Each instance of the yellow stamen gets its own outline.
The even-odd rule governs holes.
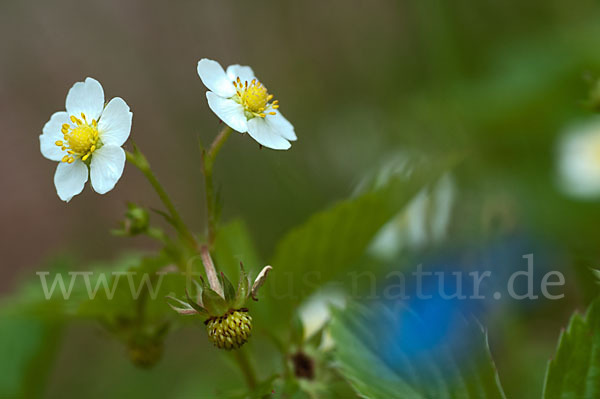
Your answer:
[[[91,155],[98,147],[100,141],[97,125],[97,121],[94,119],[89,123],[85,114],[81,112],[81,116],[83,122],[74,115],[70,116],[70,120],[77,126],[74,127],[68,124],[63,124],[61,130],[65,140],[57,140],[55,143],[63,151],[67,150],[67,154],[62,158],[61,162],[73,163],[77,157],[84,161],[88,159]]]
[[[252,117],[252,116],[265,118],[268,114],[264,111],[270,108],[276,109],[279,107],[277,99],[271,103],[270,102],[274,96],[268,93],[267,89],[255,78],[248,82],[247,80],[242,82],[241,77],[236,77],[236,79],[232,82],[236,90],[236,94],[234,100],[243,106],[248,117]],[[268,112],[269,115],[275,115],[275,112]]]

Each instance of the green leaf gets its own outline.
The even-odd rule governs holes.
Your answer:
[[[53,360],[56,354],[62,333],[62,327],[60,323],[26,317],[12,316],[6,317],[4,313],[0,317],[0,351],[3,357],[0,367],[0,398],[29,398],[42,397],[45,385],[44,383],[53,364]]]
[[[350,383],[357,393],[363,397],[373,399],[421,399],[432,398],[441,399],[463,398],[484,399],[488,398],[505,399],[488,349],[485,334],[476,322],[458,318],[455,327],[460,330],[460,342],[451,342],[447,339],[415,349],[419,345],[411,341],[417,341],[431,332],[417,314],[404,307],[393,311],[382,304],[367,308],[353,303],[345,311],[335,310],[330,330],[336,346],[334,355],[341,373]],[[410,327],[413,335],[403,336],[397,332]]]
[[[409,202],[421,189],[439,178],[446,171],[455,165],[457,161],[455,156],[448,157],[435,162],[421,163],[412,167],[412,172],[407,175],[391,177],[383,186],[372,187],[361,195],[339,202],[330,208],[315,214],[303,224],[293,229],[283,237],[277,246],[271,264],[274,270],[269,284],[272,288],[264,291],[273,296],[273,291],[277,291],[278,302],[287,299],[296,301],[300,300],[344,270],[348,270],[363,254],[377,232]]]
[[[600,297],[590,305],[585,316],[576,313],[572,317],[566,331],[563,331],[559,339],[558,347],[555,357],[548,364],[543,395],[543,399],[592,399],[600,397]]]

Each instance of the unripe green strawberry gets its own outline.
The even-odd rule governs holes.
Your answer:
[[[243,308],[238,310],[231,310],[224,315],[219,317],[212,317],[205,321],[209,338],[214,345],[221,349],[237,349],[247,342],[250,336],[252,328],[252,319],[247,309]]]

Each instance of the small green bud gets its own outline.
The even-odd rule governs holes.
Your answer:
[[[127,347],[129,357],[133,364],[141,368],[148,369],[152,367],[161,359],[164,345],[162,339],[157,339],[154,337],[138,334],[129,341]]]
[[[125,219],[123,223],[121,233],[125,235],[133,236],[145,233],[148,229],[149,223],[149,215],[147,211],[143,208],[137,205],[132,203],[128,203],[128,209],[125,215]]]
[[[211,341],[217,348],[229,350],[240,348],[243,344],[247,342],[250,336],[252,328],[252,319],[247,309],[243,308],[238,310],[231,310],[224,315],[219,317],[212,317],[205,321],[207,328],[208,336]]]

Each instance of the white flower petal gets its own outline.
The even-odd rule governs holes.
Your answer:
[[[239,77],[242,82],[248,81],[249,83],[256,78],[252,69],[248,66],[243,66],[236,64],[228,67],[226,72],[228,77],[230,81],[234,81]]]
[[[265,118],[273,127],[273,129],[277,130],[281,136],[288,140],[293,141],[297,140],[293,125],[277,110],[275,115],[271,115],[267,114]]]
[[[204,85],[210,90],[222,97],[229,98],[233,96],[236,92],[231,79],[228,78],[225,72],[219,63],[215,61],[207,59],[203,59],[198,62],[197,71]]]
[[[244,133],[248,131],[248,126],[247,119],[244,112],[244,108],[238,103],[233,100],[221,97],[212,92],[208,91],[206,94],[209,106],[214,113],[225,123],[233,129],[241,133]]]
[[[558,165],[563,190],[568,194],[577,197],[591,199],[600,197],[600,118],[595,118],[585,124],[573,127],[569,133],[565,135],[560,144],[560,157]]]
[[[303,327],[304,339],[309,339],[316,333],[322,329],[331,318],[331,308],[344,309],[346,306],[346,296],[344,292],[338,289],[326,287],[313,294],[300,305],[298,311]]]
[[[252,138],[253,138],[260,144],[271,149],[282,150],[288,150],[291,146],[288,140],[281,136],[280,132],[276,129],[274,124],[271,123],[265,118],[256,117],[248,121],[248,132]]]
[[[113,189],[115,185],[120,178],[124,169],[126,157],[124,150],[120,146],[106,145],[93,152],[90,167],[91,184],[94,190],[100,194],[104,194]]]
[[[77,160],[71,164],[61,162],[58,166],[55,173],[54,181],[57,193],[61,200],[68,202],[72,199],[72,197],[81,193],[88,179],[88,168],[81,160]]]
[[[55,161],[60,161],[65,154],[66,156],[66,151],[62,151],[61,148],[56,145],[56,141],[63,141],[64,137],[61,131],[63,124],[70,123],[68,115],[66,112],[55,112],[44,126],[42,130],[43,134],[39,136],[40,142],[40,149],[43,156],[48,159]]]
[[[102,113],[102,114],[98,123],[98,131],[103,144],[106,145],[122,146],[129,136],[131,130],[132,120],[132,114],[129,107],[123,99],[116,97],[109,102]]]
[[[66,100],[66,110],[69,115],[81,118],[81,114],[84,113],[87,119],[90,124],[93,119],[98,120],[104,107],[104,94],[102,86],[97,80],[88,77],[84,82],[79,82],[75,83],[68,93]]]

